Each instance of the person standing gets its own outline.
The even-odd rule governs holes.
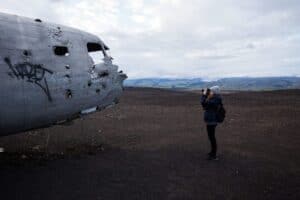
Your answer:
[[[203,91],[201,98],[201,103],[203,107],[204,111],[204,120],[206,124],[207,132],[208,136],[211,146],[211,150],[208,154],[208,160],[218,160],[217,153],[217,143],[215,135],[216,128],[220,120],[218,117],[218,111],[221,106],[223,106],[222,101],[222,99],[220,95],[220,90],[219,86],[214,86],[212,87],[207,89]]]

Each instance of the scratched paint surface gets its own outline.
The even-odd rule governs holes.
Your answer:
[[[87,43],[97,43],[104,47],[102,40],[92,34],[65,26],[47,23],[42,20],[42,22],[38,22],[33,19],[4,14],[0,14],[0,82],[3,87],[0,88],[0,136],[34,128],[51,125],[61,121],[71,119],[78,115],[83,110],[96,107],[100,110],[113,103],[117,102],[123,91],[123,82],[127,76],[123,73],[118,71],[118,66],[112,63],[112,60],[108,57],[103,58],[103,63],[94,65],[89,60],[87,48]],[[60,56],[56,55],[53,50],[55,46],[67,47],[68,55]]]
[[[28,62],[20,63],[13,65],[9,57],[3,58],[11,70],[12,73],[8,73],[9,76],[14,77],[18,79],[26,79],[27,82],[36,84],[38,86],[43,90],[49,101],[53,101],[48,87],[47,80],[45,76],[46,73],[51,74],[54,72],[46,68],[39,64],[33,64]]]

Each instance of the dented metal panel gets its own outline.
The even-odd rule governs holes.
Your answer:
[[[124,79],[126,79],[126,75],[118,72],[118,67],[112,63],[112,59],[104,54],[104,58],[101,63],[93,63],[88,53],[87,46],[88,42],[98,43],[103,47],[105,46],[101,39],[94,35],[72,28],[55,24],[50,24],[43,21],[20,17],[12,15],[0,14],[0,82],[2,86],[0,90],[0,135],[5,135],[16,132],[54,124],[59,121],[71,119],[78,115],[83,111],[87,111],[91,108],[101,109],[111,104],[116,103],[122,92]]]

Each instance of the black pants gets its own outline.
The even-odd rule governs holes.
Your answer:
[[[208,137],[210,141],[211,145],[211,150],[210,154],[213,156],[216,156],[217,148],[217,144],[215,136],[215,133],[216,125],[207,125],[207,129]]]

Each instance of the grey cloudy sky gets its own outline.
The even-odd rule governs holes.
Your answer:
[[[30,17],[37,18],[78,28],[98,35],[110,46],[112,55],[117,63],[131,78],[150,77],[205,77],[210,78],[236,76],[300,76],[300,0],[294,0],[22,0],[0,0],[0,11]]]

